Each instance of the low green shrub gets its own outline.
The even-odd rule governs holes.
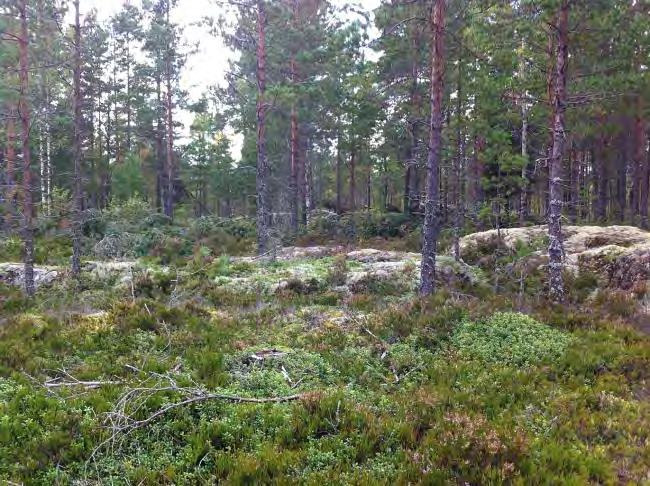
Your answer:
[[[461,356],[480,359],[488,362],[501,363],[513,366],[529,366],[537,363],[556,360],[563,355],[570,341],[570,337],[564,333],[549,327],[524,314],[518,313],[496,313],[489,318],[476,322],[466,322],[461,325],[451,339],[452,346],[458,351]]]

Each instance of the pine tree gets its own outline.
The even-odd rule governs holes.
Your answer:
[[[432,7],[431,18],[431,30],[432,34],[431,49],[431,91],[430,95],[431,113],[429,150],[427,164],[427,177],[422,259],[420,294],[424,296],[431,295],[435,289],[437,240],[439,231],[439,210],[438,206],[439,186],[438,172],[440,167],[442,148],[443,98],[444,90],[445,58],[445,26],[446,0],[435,0]]]

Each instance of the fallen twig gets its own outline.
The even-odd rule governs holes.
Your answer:
[[[82,387],[90,389],[100,388],[98,387],[121,384],[123,383],[119,381],[82,381],[78,380],[72,381],[65,381],[57,379],[52,379],[54,380],[49,380],[43,383],[43,387],[50,389],[56,388],[77,387]]]
[[[86,464],[93,462],[97,452],[106,446],[113,444],[121,437],[125,436],[138,429],[145,427],[170,411],[190,405],[213,400],[221,400],[236,403],[250,403],[257,404],[289,402],[299,400],[307,395],[303,393],[276,397],[264,397],[258,398],[220,393],[210,393],[196,384],[192,386],[179,386],[171,375],[149,372],[147,378],[141,381],[137,386],[127,389],[116,402],[113,410],[105,414],[105,426],[111,431],[111,435],[94,449]],[[160,393],[175,393],[180,394],[182,398],[178,401],[166,404],[143,419],[138,420],[134,418],[144,409],[149,399]],[[131,365],[125,365],[130,371],[144,373],[141,369]]]
[[[255,403],[259,404],[266,403],[279,403],[293,401],[303,398],[306,394],[299,394],[277,397],[254,398],[223,394],[211,393],[196,396],[177,402],[169,404],[161,408],[145,419],[136,421],[131,421],[130,417],[125,417],[128,423],[119,428],[119,431],[132,430],[143,427],[171,410],[192,404],[210,400],[223,400],[238,403]]]

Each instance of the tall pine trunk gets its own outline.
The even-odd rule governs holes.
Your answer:
[[[175,183],[173,132],[172,77],[171,54],[171,38],[168,37],[167,44],[165,64],[166,100],[166,127],[167,131],[166,138],[166,194],[164,208],[164,214],[170,218],[173,218],[174,210]],[[166,7],[166,20],[167,28],[171,31],[170,22],[170,5],[168,0],[165,5]],[[167,36],[171,36],[170,31]]]
[[[643,99],[640,95],[637,100],[637,111],[634,122],[634,164],[638,178],[637,188],[638,196],[637,195],[638,204],[634,211],[640,216],[640,224],[642,228],[648,229],[648,216],[649,168],[650,161],[648,158],[649,155],[647,150],[648,138],[645,121],[643,117]]]
[[[558,17],[557,34],[557,43],[555,65],[555,77],[553,103],[553,123],[552,130],[553,140],[551,156],[549,163],[549,215],[548,222],[549,244],[549,292],[552,300],[559,302],[564,301],[563,262],[564,252],[561,227],[561,216],[563,200],[562,177],[562,164],[565,141],[565,119],[568,51],[568,32],[569,0],[562,0]]]
[[[73,142],[73,157],[74,161],[73,188],[73,205],[72,240],[73,253],[72,254],[72,275],[76,277],[80,274],[81,268],[81,241],[82,219],[82,191],[81,182],[82,178],[81,169],[82,161],[81,132],[82,128],[81,109],[82,104],[81,91],[81,32],[79,8],[79,0],[74,0],[75,22],[74,28],[73,81],[73,123],[74,127]]]
[[[29,85],[29,54],[28,50],[29,38],[26,0],[19,0],[18,7],[20,19],[21,31],[19,42],[19,77],[20,83],[19,106],[18,110],[21,119],[23,168],[22,194],[23,202],[22,210],[23,214],[22,230],[23,238],[24,278],[24,286],[26,294],[31,297],[35,294],[34,271],[34,243],[32,187],[33,179],[31,168],[31,155],[29,134],[30,130]]]
[[[164,210],[166,198],[166,190],[167,188],[165,172],[164,143],[164,130],[163,114],[164,110],[162,98],[161,75],[159,70],[156,75],[156,118],[155,141],[156,173],[156,208],[159,212]]]
[[[339,130],[337,137],[337,142],[336,165],[336,210],[339,215],[343,212],[342,201],[342,192],[343,188],[342,179],[342,167],[343,165],[341,147],[341,135]]]
[[[353,146],[351,149],[349,169],[349,175],[350,179],[349,184],[349,207],[350,211],[356,211],[356,150]]]
[[[456,195],[454,221],[453,240],[453,254],[456,261],[460,261],[460,234],[464,225],[465,211],[465,186],[464,173],[465,143],[463,129],[464,118],[463,115],[463,93],[462,89],[463,73],[462,67],[463,59],[459,56],[458,63],[457,98],[456,102],[457,128],[456,133],[457,151],[455,159],[455,189]]]
[[[295,45],[290,60],[290,79],[293,90],[293,99],[291,109],[290,122],[291,126],[290,131],[290,169],[289,192],[289,202],[290,226],[293,233],[297,233],[299,220],[299,189],[298,189],[300,146],[298,124],[298,115],[295,101],[297,94],[295,91],[297,87],[297,71]],[[292,28],[295,29],[297,25],[296,18],[296,0],[292,0],[291,4],[292,16]]]
[[[404,212],[411,214],[417,212],[419,204],[417,157],[418,135],[418,118],[421,110],[418,89],[419,64],[418,63],[420,44],[416,26],[415,31],[412,35],[411,50],[411,82],[409,90],[409,100],[410,116],[408,122],[408,147],[406,155],[405,185],[404,196]]]
[[[431,77],[430,100],[431,110],[429,146],[427,165],[427,180],[424,223],[420,294],[424,296],[431,295],[435,290],[435,265],[439,228],[438,213],[439,179],[439,170],[441,154],[443,113],[442,112],[442,101],[444,93],[444,56],[445,12],[446,0],[435,0],[432,7],[431,22],[432,37],[431,48]]]
[[[300,153],[301,154],[299,158],[301,170],[301,177],[300,182],[301,188],[300,193],[301,215],[301,222],[304,227],[308,224],[309,216],[309,212],[315,207],[315,203],[313,187],[313,180],[312,165],[307,153],[307,145],[303,144]]]
[[[15,178],[16,156],[16,133],[15,120],[17,113],[13,104],[9,104],[7,123],[6,127],[7,139],[5,163],[6,164],[5,177],[5,192],[3,194],[6,206],[7,219],[5,225],[8,230],[12,230],[16,222],[16,197]]]
[[[256,69],[258,90],[257,101],[257,170],[256,174],[257,208],[258,254],[263,255],[272,250],[270,233],[271,215],[269,184],[269,168],[266,150],[266,104],[265,100],[266,84],[266,17],[265,4],[264,0],[257,0],[257,71]]]
[[[580,164],[578,154],[573,145],[573,141],[571,141],[570,156],[569,165],[570,169],[570,203],[568,210],[570,224],[576,224],[578,217],[578,210],[580,202],[579,198],[580,170]]]

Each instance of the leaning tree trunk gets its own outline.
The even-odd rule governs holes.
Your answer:
[[[564,251],[561,230],[561,214],[563,201],[562,182],[562,162],[565,140],[565,122],[568,46],[568,32],[569,0],[562,0],[558,18],[557,33],[558,38],[556,54],[556,66],[553,105],[553,123],[552,130],[553,140],[551,156],[549,163],[549,220],[548,224],[549,240],[549,291],[551,299],[558,302],[564,301],[563,264]]]
[[[80,273],[81,267],[81,245],[82,215],[82,191],[81,182],[82,178],[81,169],[82,160],[81,133],[82,127],[81,108],[82,104],[81,93],[81,32],[79,8],[79,0],[74,0],[75,15],[74,38],[73,95],[73,122],[74,126],[73,145],[74,171],[73,178],[73,207],[72,244],[73,248],[72,259],[72,275],[77,277]]]
[[[423,297],[430,295],[435,291],[435,262],[439,229],[438,214],[439,178],[438,173],[440,164],[442,137],[442,101],[444,93],[444,48],[445,14],[446,0],[435,0],[431,17],[433,38],[431,48],[431,59],[432,63],[430,97],[431,110],[430,129],[430,138],[427,165],[427,181],[423,235],[423,244],[420,293]]]
[[[23,254],[24,262],[24,286],[26,294],[31,297],[35,294],[34,273],[34,245],[32,185],[31,157],[29,136],[30,128],[30,115],[28,99],[29,93],[29,58],[28,47],[29,39],[26,0],[20,0],[18,5],[21,27],[21,35],[19,41],[19,77],[20,81],[19,110],[22,131],[23,179],[22,183],[23,197],[23,220],[22,229],[24,250]]]
[[[266,80],[266,16],[264,0],[257,0],[257,27],[258,31],[257,48],[257,83],[258,87],[257,106],[257,170],[256,174],[257,208],[258,254],[262,255],[268,253],[271,248],[270,234],[271,212],[269,194],[269,168],[266,150],[266,106],[265,102]]]

